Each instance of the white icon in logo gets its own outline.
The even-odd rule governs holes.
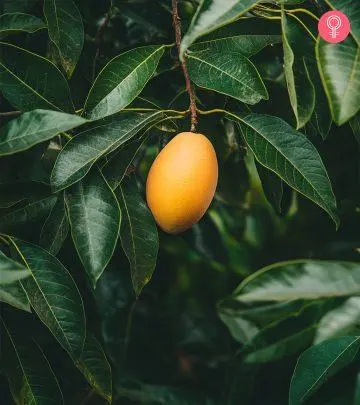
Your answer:
[[[342,26],[342,21],[340,17],[336,15],[332,15],[327,18],[327,25],[330,30],[330,36],[335,39],[337,37],[339,28]]]

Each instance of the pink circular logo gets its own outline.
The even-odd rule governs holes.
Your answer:
[[[351,29],[350,22],[347,16],[340,11],[334,10],[328,12],[321,16],[318,24],[318,28],[320,36],[326,41],[332,43],[336,43],[341,42],[345,40],[349,34]]]

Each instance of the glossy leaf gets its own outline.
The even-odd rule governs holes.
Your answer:
[[[256,167],[260,178],[264,193],[267,199],[267,200],[278,214],[281,214],[283,210],[284,185],[282,179],[272,172],[261,165],[257,163]]]
[[[229,52],[225,53],[212,50],[206,50],[199,52],[190,53],[187,59],[189,75],[192,81],[198,86],[224,94],[246,103],[251,104],[256,104],[262,99],[268,99],[268,94],[264,84],[258,72],[253,64],[244,56],[239,53],[233,52]]]
[[[27,312],[31,312],[30,305],[29,301],[24,290],[19,282],[15,282],[13,283],[4,285],[0,285],[0,301],[8,304],[16,308]]]
[[[74,108],[72,104],[69,88],[65,78],[53,63],[42,57],[31,52],[11,44],[0,42],[0,89],[5,97],[14,107],[24,111],[30,111],[38,108],[43,109],[63,110],[69,112],[73,112]]]
[[[236,300],[243,302],[268,301],[283,301],[301,299],[312,299],[342,297],[350,296],[356,294],[360,291],[360,265],[356,263],[348,262],[299,260],[286,262],[276,263],[258,271],[243,281],[236,290],[235,296]]]
[[[240,119],[246,126],[241,126],[244,138],[247,144],[253,152],[256,158],[261,164],[274,172],[286,182],[290,186],[317,204],[327,212],[338,227],[339,221],[337,214],[336,201],[328,175],[320,156],[316,149],[309,139],[289,126],[286,122],[279,118],[267,115],[252,114]]]
[[[312,347],[303,353],[300,357],[294,372],[290,388],[289,405],[300,405],[331,377],[348,365],[353,361],[360,348],[360,337],[353,336],[344,337],[327,341]]]
[[[360,317],[360,297],[351,297],[339,306],[326,314],[324,316],[320,321],[318,325],[315,341],[317,343],[339,336],[343,336],[355,334],[359,333]]]
[[[189,47],[197,38],[210,32],[233,21],[256,5],[260,0],[203,0],[200,4],[192,20],[189,28],[182,40],[181,46],[180,57],[183,58],[185,52]]]
[[[71,229],[72,236],[77,252],[93,286],[95,288],[97,282],[111,258],[113,254],[117,241],[119,233],[121,219],[121,215],[116,197],[102,175],[96,170],[83,180],[74,185],[66,191],[65,198]]]
[[[0,322],[4,332],[2,342],[2,354],[5,365],[6,374],[9,381],[11,392],[16,404],[23,405],[27,404],[46,405],[63,405],[63,397],[59,385],[54,373],[47,359],[42,351],[32,339],[27,336],[16,333],[5,324],[0,317]]]
[[[360,48],[350,35],[345,41],[336,44],[332,44],[318,38],[316,49],[319,70],[329,103],[333,119],[338,125],[342,125],[355,115],[360,108]]]
[[[40,238],[40,245],[50,252],[52,255],[57,255],[63,244],[68,234],[69,228],[69,223],[66,212],[64,198],[63,194],[61,194],[52,209],[42,228]]]
[[[28,298],[32,307],[42,322],[46,325],[63,348],[71,355],[75,357],[79,357],[83,348],[85,337],[85,317],[82,299],[75,283],[70,274],[60,261],[43,249],[33,244],[16,239],[11,239],[15,254],[22,259],[27,268],[31,273],[31,277],[21,281],[21,283],[26,292]]]
[[[33,33],[41,29],[46,28],[46,26],[42,20],[32,15],[21,13],[7,13],[0,15],[0,38],[16,33],[22,32]]]
[[[308,34],[298,22],[290,16],[286,16],[284,9],[282,12],[282,27],[284,58],[284,68],[290,100],[296,119],[298,129],[303,127],[310,119],[313,113],[315,105],[315,89],[310,77],[308,59],[312,56],[313,44]]]
[[[93,389],[110,403],[112,402],[112,378],[111,367],[107,359],[102,347],[95,337],[88,333],[86,337],[84,348],[80,359],[76,361],[77,366],[83,374]]]
[[[147,126],[161,120],[163,116],[162,112],[154,111],[155,112],[142,114],[133,112],[124,112],[108,118],[98,121],[85,129],[67,143],[59,155],[57,159],[51,175],[51,182],[55,192],[68,187],[78,181],[86,175],[94,163],[102,156],[109,152],[114,150],[129,140]]]
[[[25,278],[29,276],[30,272],[21,264],[7,257],[4,253],[0,251],[0,285],[4,285],[10,284]]]
[[[28,149],[39,143],[49,140],[61,132],[65,132],[81,125],[88,121],[81,117],[50,110],[35,110],[22,114],[19,118],[12,120],[2,128],[0,143],[0,156],[7,155],[23,151]]]
[[[120,233],[121,243],[131,266],[131,275],[134,289],[136,294],[139,295],[144,287],[150,280],[156,265],[157,257],[159,246],[157,228],[153,217],[141,196],[137,186],[135,175],[130,176],[132,177],[125,178],[116,191],[122,213],[122,223]]]
[[[44,0],[44,14],[48,25],[49,37],[56,46],[59,52],[61,63],[69,78],[71,76],[77,63],[81,54],[84,42],[84,29],[81,15],[75,3],[71,0]]]
[[[85,114],[93,119],[99,119],[118,112],[127,106],[134,100],[154,74],[164,50],[164,46],[145,46],[128,51],[114,58],[105,66],[96,79],[90,91],[84,107]]]

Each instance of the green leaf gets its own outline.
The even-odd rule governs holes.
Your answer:
[[[136,139],[124,145],[124,147],[120,149],[118,153],[114,154],[106,163],[102,168],[102,172],[113,191],[119,186],[123,179],[134,158],[147,140],[149,136],[145,136],[138,139]]]
[[[51,40],[56,46],[59,52],[62,65],[69,78],[71,77],[82,52],[84,41],[84,29],[81,15],[75,3],[71,0],[44,0],[44,14],[47,21],[49,36]]]
[[[70,222],[72,236],[77,252],[93,286],[95,288],[97,282],[111,258],[115,249],[119,233],[121,219],[121,215],[116,197],[100,172],[97,169],[83,180],[77,183],[67,190],[65,196],[65,200]]]
[[[264,166],[276,173],[281,178],[290,186],[317,204],[327,212],[338,227],[339,221],[337,213],[336,201],[328,175],[320,156],[316,149],[307,137],[295,130],[280,118],[267,115],[255,114],[250,114],[244,118],[231,114],[231,118],[240,120],[246,125],[241,127],[245,141],[254,154],[256,159]]]
[[[297,122],[297,129],[302,128],[310,119],[313,113],[315,105],[315,89],[309,73],[309,66],[307,60],[313,54],[313,44],[307,33],[299,22],[291,17],[287,17],[283,9],[281,18],[282,24],[283,45],[284,53],[284,69],[290,100]]]
[[[11,44],[0,42],[0,89],[5,97],[14,107],[24,111],[29,111],[37,108],[61,110],[69,112],[73,112],[74,108],[71,100],[70,91],[66,79],[53,63],[46,59],[31,52]]]
[[[22,12],[27,11],[33,7],[38,1],[39,0],[5,0],[4,3],[4,10],[7,12]]]
[[[352,118],[349,122],[349,123],[354,134],[355,138],[360,145],[360,113],[357,114],[357,115]]]
[[[21,281],[21,283],[26,293],[32,307],[40,319],[49,329],[60,344],[71,356],[78,357],[81,355],[83,349],[85,337],[85,317],[82,299],[78,289],[70,274],[64,266],[52,255],[38,246],[16,239],[10,239],[17,255],[19,255],[28,269],[31,273],[31,277]]]
[[[27,312],[31,312],[30,305],[29,301],[24,290],[19,282],[15,282],[10,284],[4,285],[5,286],[0,285],[0,301],[8,304],[16,308]]]
[[[189,28],[182,40],[180,54],[182,60],[186,51],[195,41],[199,37],[217,29],[233,21],[256,5],[260,0],[202,0],[192,20]]]
[[[34,198],[38,198],[48,196],[50,192],[49,186],[44,183],[40,182],[32,181],[14,181],[12,182],[4,183],[0,183],[0,208],[9,208],[17,204],[22,201],[27,200],[34,200]]]
[[[345,41],[335,44],[328,43],[319,37],[317,41],[316,50],[318,65],[322,81],[329,103],[333,119],[338,125],[342,125],[357,113],[360,108],[360,48],[350,35]]]
[[[88,121],[83,118],[75,115],[67,114],[55,111],[43,110],[35,110],[22,114],[19,118],[12,120],[5,125],[2,129],[0,141],[0,156],[7,155],[23,151],[28,149],[39,143],[49,140],[61,132],[65,132],[81,125]]]
[[[85,176],[89,171],[93,165],[100,157],[109,152],[114,150],[129,140],[147,126],[161,120],[164,116],[163,112],[156,111],[142,114],[133,112],[123,112],[94,123],[82,131],[66,144],[57,159],[51,175],[51,181],[54,191],[58,191],[70,186]]]
[[[276,213],[281,214],[283,210],[284,185],[283,181],[275,174],[271,171],[265,168],[261,165],[257,163],[256,166],[263,189],[265,195],[267,200],[274,209]]]
[[[31,274],[24,266],[17,262],[7,257],[4,253],[0,251],[0,285],[10,284],[27,277]]]
[[[351,297],[339,306],[326,314],[324,316],[318,324],[315,342],[319,343],[334,337],[355,334],[359,332],[360,316],[360,297]]]
[[[120,232],[121,243],[131,266],[131,273],[132,281],[135,293],[139,295],[144,287],[150,280],[155,269],[159,245],[157,229],[154,219],[147,206],[143,200],[138,189],[135,175],[125,178],[116,191],[123,217]]]
[[[64,196],[65,195],[61,194],[52,209],[42,228],[40,238],[40,245],[50,252],[52,255],[57,255],[61,248],[68,234],[69,228],[69,223],[66,212],[65,207]]]
[[[17,208],[0,217],[0,230],[3,232],[13,232],[15,227],[17,228],[25,225],[29,225],[29,222],[40,219],[44,217],[49,213],[56,202],[56,196],[52,195],[53,196],[48,196],[41,199],[29,202],[19,208]]]
[[[299,260],[293,261],[276,263],[258,271],[243,281],[236,290],[234,298],[241,302],[272,301],[284,301],[302,299],[311,300],[309,299],[330,298],[348,296],[360,293],[360,264],[349,262]]]
[[[191,51],[200,52],[198,51],[209,50],[220,53],[241,53],[244,57],[249,57],[256,54],[266,47],[281,42],[281,36],[277,35],[231,35],[229,32],[229,36],[224,36],[224,37],[205,40],[196,43],[191,46]]]
[[[90,91],[85,104],[84,113],[92,119],[99,119],[118,112],[131,103],[143,89],[154,74],[161,58],[164,52],[165,46],[145,46],[128,51],[114,58],[105,66],[96,79]]]
[[[7,35],[22,32],[33,33],[41,29],[46,28],[46,26],[42,20],[32,15],[20,13],[7,13],[0,15],[0,39]]]
[[[300,405],[331,377],[351,363],[355,358],[360,346],[360,337],[354,336],[348,336],[324,342],[318,345],[312,347],[307,350],[300,356],[293,375],[290,388],[289,405]]]
[[[225,53],[212,50],[205,50],[205,51],[190,53],[187,59],[189,75],[192,81],[198,86],[224,94],[246,103],[251,104],[256,104],[262,99],[268,99],[268,94],[265,86],[258,72],[255,67],[249,59],[237,52],[229,52]]]
[[[15,402],[19,405],[35,404],[38,405],[63,405],[63,397],[58,382],[52,369],[46,357],[40,348],[32,339],[27,336],[16,333],[5,324],[4,320],[0,317],[0,321],[5,332],[2,336],[2,354],[5,365],[5,372],[9,382],[11,392]]]
[[[107,359],[102,347],[95,337],[88,333],[86,337],[84,348],[80,359],[76,361],[76,365],[83,374],[93,389],[110,403],[112,402],[112,376],[111,367]]]

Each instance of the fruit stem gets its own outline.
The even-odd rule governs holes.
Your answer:
[[[196,132],[196,126],[198,122],[197,114],[196,99],[194,91],[192,87],[190,78],[188,72],[186,61],[186,54],[183,60],[178,62],[181,64],[185,80],[186,85],[186,89],[189,95],[190,100],[190,104],[189,108],[191,115],[191,132]],[[172,0],[172,7],[173,23],[175,31],[176,45],[178,50],[178,54],[180,55],[181,37],[181,20],[179,16],[178,9],[178,5],[177,0]]]

